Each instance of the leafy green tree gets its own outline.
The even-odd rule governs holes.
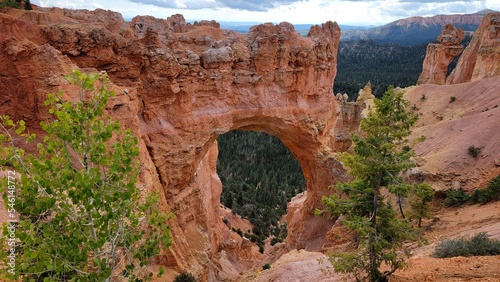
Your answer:
[[[405,265],[405,261],[408,255],[402,243],[406,240],[413,238],[413,232],[408,222],[397,215],[393,208],[390,200],[382,192],[383,186],[401,185],[405,183],[399,176],[401,172],[413,166],[410,157],[414,155],[407,139],[411,132],[411,126],[417,121],[417,115],[406,110],[408,106],[408,101],[404,100],[401,93],[396,93],[391,86],[382,98],[375,101],[376,109],[367,116],[361,123],[362,135],[353,135],[354,148],[352,153],[344,153],[339,155],[340,159],[348,168],[353,179],[351,182],[338,184],[336,188],[339,192],[322,199],[326,209],[334,215],[345,215],[343,224],[355,231],[357,247],[353,251],[333,253],[330,258],[336,272],[354,276],[358,281],[387,281],[387,277],[395,271]],[[382,273],[379,269],[382,262],[390,269]]]
[[[17,246],[16,271],[11,278],[26,281],[138,281],[149,280],[154,275],[145,268],[159,252],[170,245],[170,228],[166,224],[169,216],[158,207],[158,193],[142,195],[136,184],[140,166],[138,140],[130,131],[121,129],[120,124],[104,115],[106,102],[114,93],[106,89],[107,79],[105,75],[89,75],[75,70],[67,79],[81,88],[80,100],[76,102],[63,101],[60,95],[49,94],[45,105],[50,107],[49,113],[54,116],[54,121],[40,123],[46,134],[42,143],[37,144],[38,154],[25,154],[23,150],[14,146],[15,137],[23,132],[26,124],[22,121],[15,123],[6,116],[2,116],[0,165],[12,165],[20,178],[17,184],[15,208],[19,216],[16,234],[18,239]]]
[[[410,205],[412,209],[412,213],[410,218],[417,220],[417,225],[420,229],[423,218],[431,218],[431,214],[430,209],[431,209],[430,202],[434,199],[435,193],[433,189],[429,184],[425,183],[421,183],[412,187],[412,189],[410,192]]]

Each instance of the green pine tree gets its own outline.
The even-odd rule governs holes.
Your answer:
[[[25,0],[24,7],[25,10],[33,10],[33,8],[30,2],[30,0]]]
[[[354,180],[348,183],[343,183],[336,186],[338,193],[323,198],[323,202],[328,211],[335,215],[345,215],[344,225],[355,231],[357,248],[352,251],[334,253],[331,258],[335,271],[353,276],[359,281],[386,281],[388,276],[404,265],[407,255],[403,248],[403,241],[412,238],[413,233],[407,221],[397,216],[390,200],[382,194],[384,186],[389,191],[400,191],[400,189],[390,189],[394,186],[402,187],[405,183],[399,176],[402,171],[413,166],[410,158],[413,154],[407,139],[411,132],[411,126],[417,121],[417,115],[406,110],[408,102],[404,100],[401,93],[395,93],[392,86],[380,100],[376,99],[376,109],[361,121],[361,135],[353,135],[354,148],[352,153],[346,153],[340,154],[340,159],[348,169]],[[390,269],[382,273],[379,268],[383,262]]]
[[[431,218],[431,214],[430,209],[431,209],[430,202],[434,199],[435,193],[433,189],[429,184],[425,183],[421,183],[412,187],[410,195],[410,204],[412,208],[412,212],[410,216],[411,219],[417,219],[417,225],[420,229],[422,222],[422,218]]]
[[[81,87],[80,100],[76,102],[63,101],[60,95],[49,94],[45,105],[50,107],[49,111],[54,117],[53,122],[42,122],[41,126],[46,133],[42,143],[38,143],[38,154],[25,154],[23,150],[15,147],[14,142],[26,127],[23,121],[15,123],[7,116],[2,116],[0,139],[0,166],[13,165],[12,171],[20,176],[15,191],[15,209],[19,216],[16,234],[18,240],[16,246],[16,270],[10,278],[26,281],[136,281],[153,277],[144,267],[164,248],[170,245],[170,229],[167,225],[168,215],[159,208],[157,194],[142,195],[136,184],[140,166],[138,140],[130,131],[121,129],[120,124],[104,115],[106,102],[114,94],[106,89],[107,77],[102,75],[89,75],[75,70],[67,80]],[[9,185],[14,186],[14,179],[4,179]],[[4,225],[4,235],[8,234]],[[25,136],[32,140],[34,136]],[[1,187],[9,187],[3,183]],[[8,256],[2,255],[3,260]]]

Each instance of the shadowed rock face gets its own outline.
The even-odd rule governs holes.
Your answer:
[[[140,138],[141,159],[145,165],[140,178],[146,189],[162,191],[164,208],[176,214],[172,221],[173,245],[158,263],[174,268],[203,274],[203,278],[209,280],[230,279],[254,263],[260,256],[243,241],[228,242],[233,236],[223,223],[219,212],[221,184],[216,173],[217,148],[215,139],[221,134],[235,129],[263,131],[279,137],[300,163],[307,181],[307,197],[290,215],[287,243],[290,248],[319,249],[332,224],[322,218],[314,218],[312,211],[320,205],[321,196],[330,193],[328,186],[345,177],[342,167],[335,159],[335,151],[344,150],[351,144],[347,133],[358,127],[358,110],[355,105],[340,104],[331,91],[336,73],[336,57],[340,31],[336,23],[328,22],[320,26],[313,26],[306,38],[300,36],[289,23],[265,24],[254,27],[246,35],[220,29],[216,22],[204,21],[189,25],[180,14],[164,20],[151,17],[137,17],[126,23],[119,14],[105,10],[78,11],[53,8],[35,11],[10,10],[0,16],[1,68],[0,111],[18,119],[25,119],[34,131],[39,130],[38,122],[48,117],[42,103],[48,92],[64,91],[70,100],[76,97],[76,90],[64,80],[64,75],[74,68],[107,71],[116,94],[108,107],[109,114],[134,131]]]

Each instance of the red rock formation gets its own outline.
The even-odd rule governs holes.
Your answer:
[[[446,24],[437,39],[440,43],[436,44],[431,42],[427,47],[426,56],[423,63],[423,69],[421,74],[419,77],[417,84],[423,84],[427,83],[432,84],[445,84],[448,67],[452,60],[463,51],[464,47],[460,44],[464,37],[464,35],[461,28],[457,29],[451,24]]]
[[[301,37],[289,23],[258,25],[245,35],[220,29],[217,23],[204,21],[193,25],[186,23],[181,15],[174,15],[166,20],[149,17],[137,17],[127,24],[118,14],[108,11],[75,11],[54,8],[37,11],[8,10],[8,14],[0,14],[0,80],[3,86],[0,90],[0,112],[27,120],[29,126],[36,129],[40,120],[46,119],[42,103],[48,92],[65,91],[70,99],[76,90],[64,80],[64,75],[74,67],[107,72],[116,93],[108,108],[110,114],[132,129],[140,138],[141,158],[145,166],[140,178],[147,190],[162,190],[166,209],[176,214],[172,221],[173,245],[158,263],[180,270],[191,271],[210,281],[232,278],[253,263],[258,256],[245,241],[237,241],[222,220],[219,209],[221,188],[215,169],[217,155],[216,138],[221,134],[236,129],[264,131],[279,137],[301,164],[307,183],[307,196],[290,217],[287,245],[291,248],[319,249],[332,223],[322,218],[315,218],[312,211],[319,206],[321,195],[332,193],[327,187],[345,176],[342,167],[335,159],[335,151],[346,149],[350,143],[348,132],[357,128],[358,109],[354,106],[339,105],[332,92],[333,80],[336,74],[336,55],[340,31],[335,22],[312,27],[307,38]]]
[[[500,12],[486,14],[481,24],[474,34],[471,41],[461,56],[456,67],[447,79],[445,83],[451,84],[467,82],[500,75]]]

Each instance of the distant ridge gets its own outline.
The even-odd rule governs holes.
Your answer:
[[[486,9],[473,14],[439,15],[431,17],[412,17],[399,20],[390,23],[379,27],[360,30],[356,29],[350,30],[343,30],[342,33],[341,41],[362,40],[372,40],[379,44],[389,44],[393,43],[405,45],[415,45],[435,41],[445,24],[454,24],[457,28],[462,27],[463,32],[474,32],[481,22],[484,15],[490,12],[496,12],[492,10]]]
[[[231,22],[219,22],[222,29],[234,30],[235,31],[242,33],[247,33],[251,27],[261,24],[256,22],[254,23]],[[310,27],[315,24],[293,24],[296,31],[302,35],[302,36],[306,36],[310,28]],[[368,27],[355,26],[347,25],[339,25],[342,31],[343,30],[349,30],[353,29],[360,30],[367,29]]]
[[[496,12],[496,11],[489,9],[484,9],[482,10],[477,12],[474,14],[486,15],[487,13]]]

